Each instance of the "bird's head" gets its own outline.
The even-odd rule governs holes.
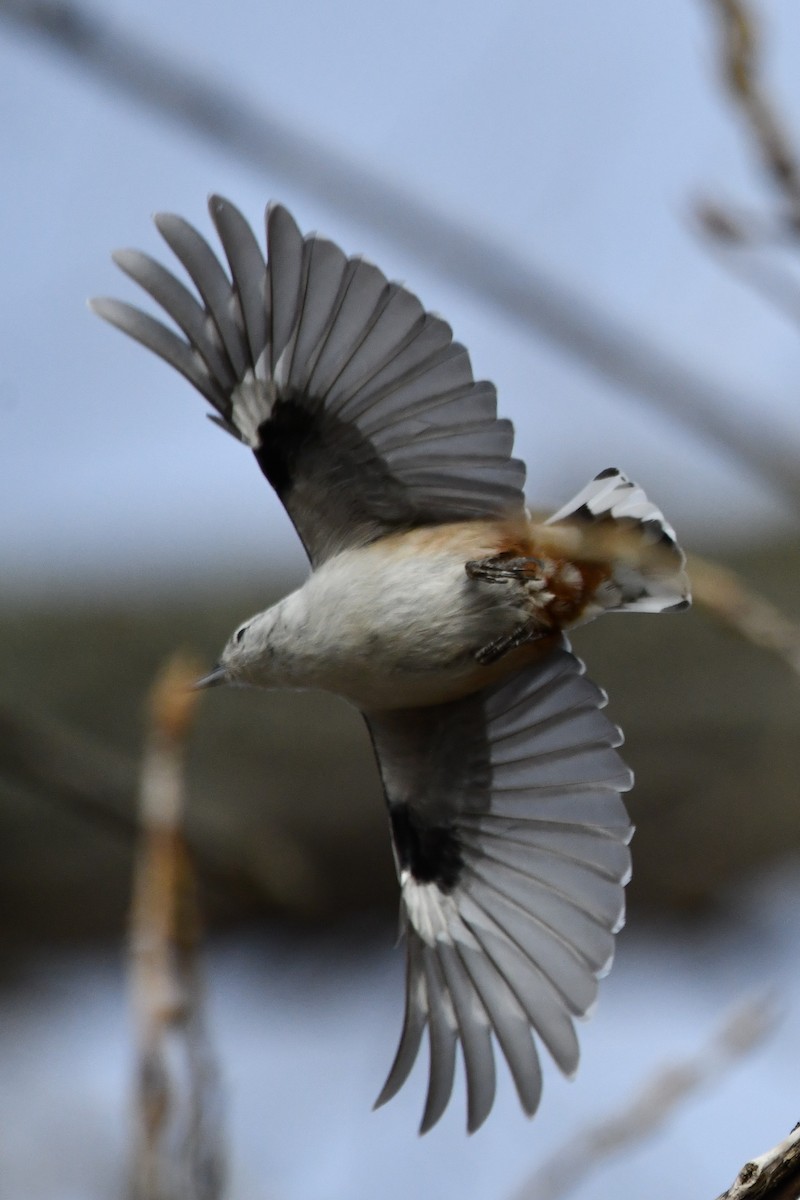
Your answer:
[[[271,686],[273,682],[271,666],[274,656],[271,637],[275,623],[273,610],[258,614],[239,625],[227,642],[215,667],[209,674],[197,681],[195,687],[204,689],[225,684],[243,686]]]

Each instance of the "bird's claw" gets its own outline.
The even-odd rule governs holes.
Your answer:
[[[480,665],[487,666],[492,664],[511,651],[542,636],[543,632],[540,626],[530,620],[522,623],[509,633],[504,634],[483,646],[474,652],[474,657]]]
[[[542,561],[536,558],[516,555],[512,551],[479,560],[471,560],[464,565],[468,578],[482,582],[495,583],[521,582],[528,583],[539,578],[544,565]]]

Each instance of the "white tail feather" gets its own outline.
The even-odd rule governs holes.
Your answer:
[[[614,467],[600,473],[571,500],[548,519],[547,525],[564,524],[584,526],[589,546],[594,535],[605,549],[611,544],[615,553],[612,576],[596,591],[597,610],[586,615],[596,615],[597,611],[632,611],[647,612],[680,611],[690,605],[690,586],[685,570],[685,556],[677,542],[675,532],[656,505],[649,501],[644,491]]]

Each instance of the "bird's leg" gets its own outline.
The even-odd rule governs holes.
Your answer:
[[[536,596],[538,601],[546,593],[547,583],[544,572],[545,564],[540,559],[522,555],[510,550],[484,559],[468,561],[464,567],[469,579],[495,584],[521,585],[524,591]],[[510,631],[491,641],[474,652],[475,659],[482,665],[490,665],[514,649],[543,635],[544,631],[540,620],[529,618]]]
[[[542,571],[544,564],[540,559],[518,555],[513,550],[479,560],[468,561],[465,565],[466,574],[471,579],[492,583],[522,582],[528,584],[541,581],[543,587]]]
[[[506,654],[524,644],[535,640],[545,635],[549,631],[534,620],[529,620],[520,624],[508,633],[504,634],[478,649],[474,654],[475,659],[482,665],[490,665],[497,661]]]

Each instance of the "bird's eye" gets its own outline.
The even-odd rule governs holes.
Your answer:
[[[241,643],[247,627],[246,625],[241,627],[236,631],[235,636],[235,640],[236,644]]]

